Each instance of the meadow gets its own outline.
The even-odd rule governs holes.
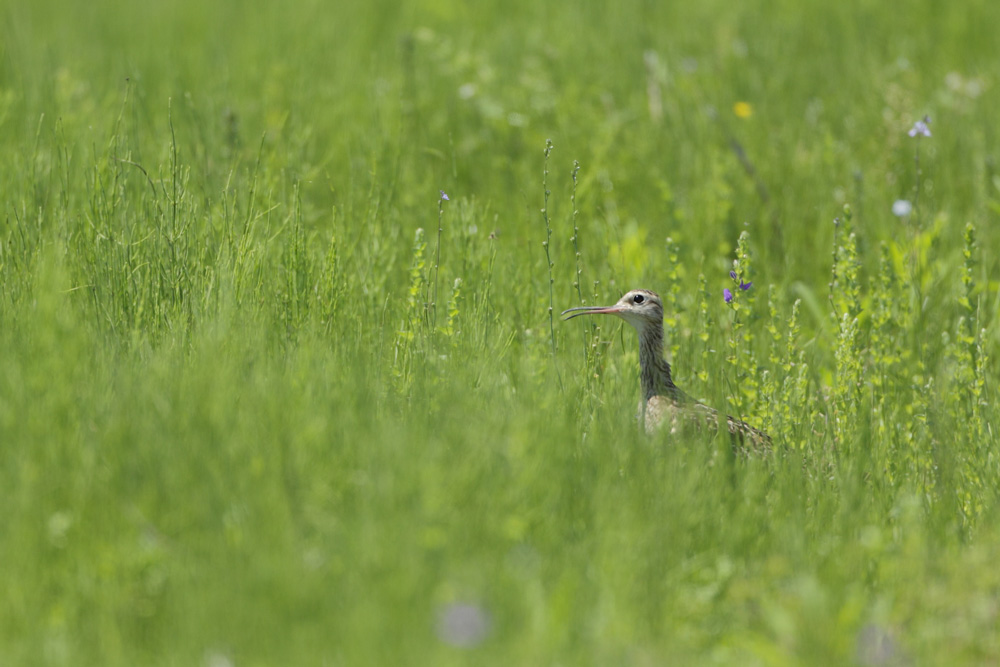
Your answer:
[[[1000,663],[1000,472],[995,381],[1000,357],[1000,172],[1000,63],[995,54],[1000,5],[992,0],[696,3],[406,0],[354,3],[185,0],[163,3],[0,2],[0,664],[19,665],[946,665]],[[636,286],[660,293],[675,381],[688,392],[771,433],[771,456],[736,456],[723,435],[645,436],[637,426],[638,352],[634,332],[615,319],[558,320],[563,308],[609,303]]]

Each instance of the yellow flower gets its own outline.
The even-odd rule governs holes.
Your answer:
[[[753,112],[753,110],[750,104],[743,101],[739,101],[734,104],[733,111],[738,118],[745,119],[751,116]]]

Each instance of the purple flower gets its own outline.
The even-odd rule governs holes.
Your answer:
[[[440,199],[446,201],[450,201],[450,199],[448,195],[442,190],[440,190]]]
[[[732,280],[739,285],[739,288],[743,291],[749,290],[753,283],[749,282],[744,283],[736,274],[735,269],[729,273]],[[728,303],[731,299],[727,299]],[[728,292],[728,290],[725,291]]]
[[[730,289],[726,288],[725,287],[723,292],[724,296],[724,301],[727,303],[731,303],[733,299],[733,294]]]
[[[911,137],[923,136],[928,137],[932,136],[928,126],[931,121],[930,116],[926,116],[921,120],[916,121],[913,126],[907,133]]]

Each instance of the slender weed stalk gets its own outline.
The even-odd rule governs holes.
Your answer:
[[[882,440],[890,433],[892,426],[885,414],[884,392],[891,384],[891,380],[901,362],[897,346],[899,326],[895,316],[898,278],[894,269],[888,244],[883,241],[880,245],[880,256],[877,276],[871,289],[868,326],[865,378],[874,411],[872,428],[875,437]]]
[[[980,327],[974,337],[969,330],[962,332],[964,336],[963,342],[967,347],[972,366],[971,381],[969,387],[971,408],[970,413],[974,437],[980,442],[984,442],[986,436],[983,409],[989,405],[986,399],[986,383],[987,355],[984,344],[987,333],[986,329]],[[978,249],[975,226],[970,221],[965,232],[964,263],[962,281],[964,289],[959,303],[968,313],[968,325],[971,329],[972,322],[980,323],[980,312],[978,298],[974,299],[975,286],[974,271],[977,263]]]
[[[990,439],[984,425],[984,416],[982,412],[985,380],[981,358],[983,330],[973,333],[978,314],[977,305],[973,305],[972,294],[975,287],[973,276],[976,254],[975,227],[969,222],[965,231],[964,263],[962,277],[962,289],[958,300],[960,311],[954,339],[949,341],[946,352],[954,367],[950,389],[947,393],[951,418],[958,423],[968,424],[969,441],[973,444],[973,456],[966,455],[959,460],[960,490],[958,499],[963,517],[967,522],[983,512],[984,506],[977,498],[981,497],[986,478],[983,462],[992,458],[992,448],[987,444]]]
[[[767,373],[762,391],[766,397],[768,423],[767,427],[775,431],[771,437],[778,436],[787,443],[794,443],[788,428],[795,422],[794,416],[799,412],[792,405],[800,405],[804,408],[804,396],[795,394],[793,382],[795,376],[792,372],[799,361],[799,351],[796,346],[796,338],[798,334],[798,312],[800,301],[796,300],[792,307],[791,316],[786,319],[780,315],[778,307],[778,290],[773,285],[768,292],[769,323],[767,329],[771,336],[769,359],[772,369],[780,368],[784,377],[779,388],[778,382],[773,373]],[[783,335],[783,329],[788,333]]]
[[[853,318],[861,313],[861,287],[859,279],[860,262],[857,249],[857,238],[853,230],[853,214],[849,204],[843,207],[843,218],[834,218],[834,247],[832,253],[833,258],[828,296],[834,317],[839,320],[845,314]]]
[[[923,254],[921,250],[922,218],[922,211],[920,199],[922,191],[922,166],[920,158],[920,148],[923,138],[928,138],[932,136],[929,127],[930,117],[925,115],[922,120],[916,122],[908,132],[909,136],[915,139],[914,157],[915,173],[913,209],[912,242],[912,252],[911,261],[913,266],[912,271],[913,276],[912,283],[916,293],[916,306],[918,314],[923,308]]]
[[[577,292],[579,304],[585,303],[582,294],[582,254],[579,248],[578,210],[576,204],[576,197],[580,165],[579,161],[574,160],[571,175],[572,180],[571,201],[573,232],[571,240],[573,246],[575,262],[575,275],[573,284]],[[580,327],[585,358],[588,371],[594,366],[594,355],[591,351],[594,346],[594,340],[596,339],[597,325],[592,322],[589,327]],[[589,372],[587,376],[593,376]]]
[[[669,346],[669,359],[676,359],[679,351],[677,331],[679,324],[679,301],[681,286],[681,282],[679,269],[680,265],[680,251],[679,246],[672,237],[667,237],[666,242],[667,254],[666,279],[667,289],[662,292],[665,317],[664,322],[666,339]]]
[[[977,360],[977,336],[974,332],[976,327],[977,310],[973,302],[973,292],[975,288],[974,273],[977,249],[975,228],[971,223],[967,223],[964,236],[962,285],[958,300],[960,314],[956,325],[954,339],[949,340],[946,353],[954,365],[953,382],[953,391],[948,393],[953,402],[959,402],[965,405],[957,405],[954,411],[956,417],[963,420],[973,418],[978,411],[978,399],[977,392],[979,380],[976,376]]]
[[[578,242],[579,237],[578,222],[578,212],[576,204],[576,197],[578,181],[578,173],[580,169],[580,162],[574,159],[573,168],[571,173],[572,181],[571,200],[573,231],[572,241],[574,252],[576,267],[574,286],[577,290],[579,302],[583,304],[582,289],[582,270],[581,255]]]
[[[915,222],[917,227],[920,227],[921,215],[920,206],[921,184],[922,170],[920,158],[920,147],[922,138],[932,136],[929,128],[930,120],[930,116],[925,116],[922,120],[916,122],[908,132],[909,136],[916,139],[914,154],[915,176],[913,208],[915,212]]]
[[[548,138],[544,152],[543,173],[543,187],[544,195],[542,212],[546,230],[546,239],[543,243],[548,271],[549,295],[549,305],[548,309],[551,345],[553,361],[556,357],[556,343],[554,329],[554,296],[553,289],[554,281],[553,272],[554,264],[551,259],[550,245],[552,234],[548,212],[548,204],[550,193],[547,185],[549,158],[553,148],[553,142]],[[560,386],[562,388],[562,382],[557,367],[556,371]]]
[[[492,289],[497,253],[496,241],[497,235],[495,230],[488,235],[489,245],[489,258],[487,264],[485,280],[478,300],[475,321],[483,323],[480,349],[484,351],[488,348],[491,340],[493,319],[491,311]]]
[[[411,332],[422,319],[417,312],[419,294],[426,289],[427,280],[425,271],[426,265],[425,253],[427,245],[423,228],[419,228],[415,231],[410,272],[410,284],[407,301],[407,324],[406,329]]]
[[[453,345],[457,342],[460,331],[460,304],[462,292],[462,278],[455,278],[451,296],[448,302],[447,322],[443,332],[449,339]]]
[[[411,264],[409,272],[409,288],[407,294],[405,313],[395,336],[393,375],[398,389],[405,392],[408,388],[411,378],[416,332],[423,329],[426,322],[426,299],[421,310],[420,295],[427,293],[426,259],[425,258],[427,245],[423,228],[418,228],[415,232],[411,256]]]
[[[973,410],[973,432],[985,445],[986,428],[984,424],[984,408],[988,408],[991,404],[986,395],[986,381],[989,356],[986,350],[987,328],[980,328],[975,345],[975,378],[972,388]],[[991,430],[991,440],[995,438]]]
[[[697,337],[701,345],[701,363],[697,365],[696,377],[704,384],[709,380],[708,370],[711,366],[711,337],[709,332],[714,329],[715,322],[710,305],[712,297],[705,274],[699,274],[699,281],[699,325]]]
[[[849,435],[853,433],[852,427],[855,422],[851,417],[858,410],[861,385],[863,374],[859,319],[861,304],[859,273],[860,262],[858,257],[856,236],[851,230],[852,216],[850,207],[845,205],[843,219],[835,220],[835,245],[829,297],[839,332],[835,355],[836,368],[833,391],[834,434],[838,442],[853,442]],[[842,228],[846,236],[841,244],[836,242],[840,237],[836,232]]]
[[[727,359],[735,381],[732,393],[733,406],[741,418],[748,407],[747,398],[757,401],[758,396],[756,360],[752,352],[752,336],[744,321],[743,315],[744,311],[749,312],[752,296],[748,293],[752,286],[752,281],[746,280],[750,275],[749,233],[743,230],[738,239],[736,257],[729,275],[734,284],[734,289],[725,288],[724,293],[724,300],[731,310],[731,322],[730,335],[727,341],[728,352]]]
[[[782,328],[785,322],[779,313],[778,306],[778,291],[775,285],[770,285],[767,293],[768,315],[768,322],[765,328],[770,337],[769,342],[768,360],[771,369],[776,369],[782,364],[781,345],[783,341]],[[776,405],[774,400],[777,393],[777,380],[772,372],[765,370],[762,375],[761,396],[765,412],[766,421],[763,427],[767,430],[772,430],[772,407]],[[777,407],[779,413],[783,407]],[[779,419],[785,416],[779,415]]]
[[[337,237],[334,232],[330,237],[329,243],[325,257],[322,277],[321,308],[321,323],[327,333],[332,331],[342,298],[346,290],[341,270],[340,250],[338,244]]]
[[[297,183],[293,187],[293,205],[290,234],[284,251],[283,264],[285,275],[282,316],[286,336],[293,340],[308,317],[310,312],[312,285],[313,287],[312,268],[302,226],[301,186]]]
[[[770,340],[768,360],[772,367],[776,367],[782,362],[780,347],[782,340],[782,334],[780,328],[780,324],[782,320],[778,312],[777,301],[777,286],[771,285],[768,290],[768,322],[766,329],[770,336]]]
[[[443,227],[443,210],[444,202],[450,200],[449,196],[443,191],[440,191],[440,196],[438,202],[438,225],[435,252],[435,262],[433,267],[432,294],[428,306],[430,324],[432,329],[436,326],[436,309],[441,246],[441,242]]]

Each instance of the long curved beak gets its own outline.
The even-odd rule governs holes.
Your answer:
[[[563,321],[565,321],[581,315],[596,314],[620,314],[623,309],[618,306],[611,306],[607,307],[599,306],[592,306],[588,307],[577,307],[568,309],[562,312]]]

